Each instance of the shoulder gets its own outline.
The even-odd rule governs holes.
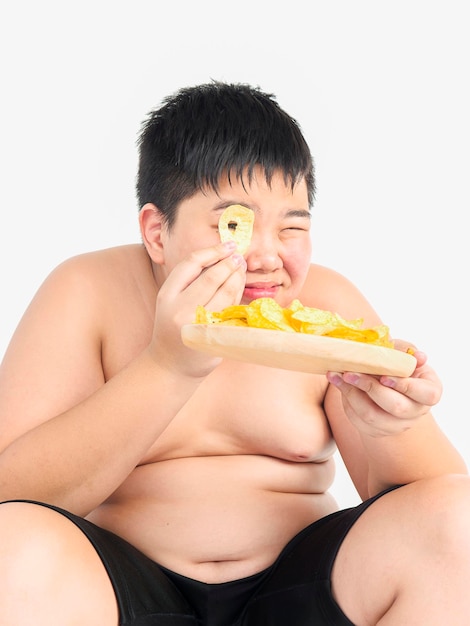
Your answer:
[[[149,269],[150,263],[144,247],[137,244],[132,244],[89,252],[70,257],[58,265],[49,275],[44,282],[42,290],[59,289],[63,293],[71,293],[77,289],[83,293],[94,293],[98,296],[112,288],[117,289]]]
[[[299,300],[305,305],[335,312],[347,319],[363,318],[367,325],[374,325],[382,322],[379,317],[365,296],[356,285],[344,275],[330,268],[316,264],[311,264],[308,274],[300,295]]]
[[[135,284],[143,280],[142,275],[148,280],[150,265],[144,246],[130,245],[89,252],[72,257],[64,261],[51,271],[37,291],[28,308],[27,315],[43,321],[47,319],[65,326],[65,320],[69,320],[69,324],[87,321],[96,325],[97,319],[102,319],[107,310],[129,300],[129,294],[135,292]]]
[[[131,244],[88,252],[71,257],[62,262],[52,271],[51,275],[71,275],[84,276],[89,273],[98,278],[102,275],[113,273],[125,267],[130,271],[148,258],[144,247],[138,244]]]

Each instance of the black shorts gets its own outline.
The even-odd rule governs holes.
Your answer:
[[[215,584],[208,584],[182,576],[163,567],[150,559],[120,537],[62,509],[37,502],[33,503],[48,507],[64,515],[80,528],[94,546],[108,573],[117,598],[121,626],[351,626],[352,622],[342,612],[331,594],[331,572],[339,547],[352,526],[368,506],[381,496],[384,492],[356,506],[333,513],[306,527],[287,544],[273,565],[259,573],[239,580]]]

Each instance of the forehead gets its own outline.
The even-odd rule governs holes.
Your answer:
[[[232,198],[241,204],[247,202],[255,208],[258,202],[262,203],[266,200],[299,205],[303,208],[308,208],[308,193],[307,184],[304,178],[294,181],[287,177],[281,172],[276,170],[270,179],[261,168],[255,168],[251,174],[247,172],[241,175],[225,175],[218,181],[217,186],[203,189],[202,193],[208,197],[217,197],[223,202]]]

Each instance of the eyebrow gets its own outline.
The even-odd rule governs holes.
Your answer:
[[[305,218],[310,220],[311,219],[311,215],[310,211],[303,209],[291,209],[286,212],[285,217],[296,217]]]

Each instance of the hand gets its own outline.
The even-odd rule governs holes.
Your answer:
[[[418,363],[411,377],[405,378],[386,376],[374,376],[366,374],[347,372],[343,374],[332,372],[327,373],[327,380],[342,392],[344,410],[351,421],[363,434],[378,437],[400,433],[412,427],[414,422],[429,411],[430,407],[438,403],[442,394],[442,384],[435,372],[427,363],[427,357],[423,352],[413,351]],[[410,347],[409,343],[397,340],[394,347],[404,351]]]
[[[197,305],[201,305],[210,310],[220,310],[230,305],[239,303],[242,297],[246,281],[246,263],[241,255],[235,254],[236,244],[230,241],[210,248],[194,251],[174,268],[158,292],[157,298],[154,331],[150,348],[155,359],[166,364],[183,374],[198,377],[207,375],[222,360],[185,347],[181,339],[181,328],[184,324],[193,323]]]

